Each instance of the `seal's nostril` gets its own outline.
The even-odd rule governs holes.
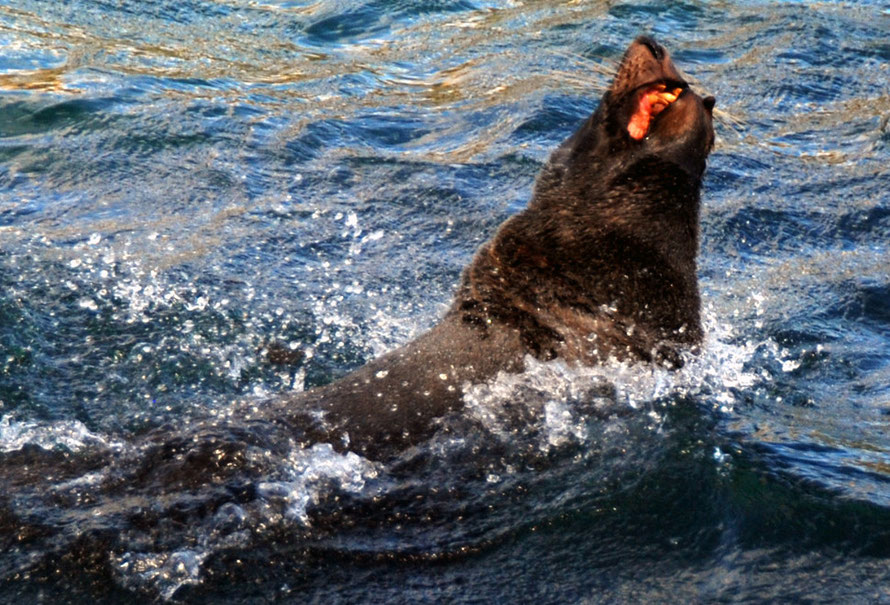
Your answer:
[[[641,36],[637,38],[637,42],[645,45],[650,51],[655,59],[659,61],[663,59],[664,55],[664,50],[651,36]]]

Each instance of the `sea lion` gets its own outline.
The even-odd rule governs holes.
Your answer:
[[[432,435],[434,419],[462,407],[462,386],[488,380],[500,372],[522,372],[526,355],[545,360],[560,358],[575,364],[595,364],[611,358],[677,365],[679,348],[695,346],[702,338],[696,268],[701,180],[714,139],[712,120],[713,97],[702,98],[691,90],[664,48],[651,37],[638,37],[625,52],[614,80],[588,120],[553,153],[537,181],[527,209],[506,221],[467,266],[449,311],[435,327],[412,342],[373,361],[336,382],[295,395],[281,396],[262,412],[290,425],[308,441],[323,440],[374,459],[383,459]]]

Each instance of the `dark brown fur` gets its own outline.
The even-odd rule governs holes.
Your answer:
[[[451,308],[440,323],[417,340],[374,361],[333,384],[279,400],[264,413],[278,416],[309,440],[325,440],[375,458],[384,458],[431,435],[434,419],[462,407],[462,384],[483,382],[501,371],[522,372],[527,354],[542,360],[562,358],[571,363],[594,364],[609,358],[678,364],[678,349],[694,346],[702,337],[695,261],[698,247],[699,190],[707,156],[713,144],[712,98],[703,99],[690,90],[663,48],[650,38],[640,37],[628,48],[614,81],[592,117],[554,153],[538,180],[528,208],[504,223],[492,239],[481,248],[465,272]],[[642,88],[660,82],[684,88],[679,98],[653,120],[647,136],[636,141],[627,134],[627,125]],[[313,418],[309,410],[323,411],[323,422]]]

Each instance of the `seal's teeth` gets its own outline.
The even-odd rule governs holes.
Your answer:
[[[657,85],[656,88],[657,92],[653,92],[652,95],[657,101],[667,105],[676,101],[679,96],[682,92],[682,88],[675,88],[671,91],[667,91],[665,85]]]

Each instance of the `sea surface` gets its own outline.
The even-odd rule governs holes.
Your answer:
[[[0,603],[423,603],[890,602],[890,2],[651,2],[563,1],[0,0]],[[594,109],[625,47],[642,32],[663,42],[698,91],[717,97],[717,141],[704,182],[699,271],[707,339],[680,371],[613,363],[593,370],[530,362],[527,372],[465,389],[466,410],[443,420],[436,436],[385,464],[337,452],[328,444],[302,445],[271,427],[236,424],[232,410],[330,381],[429,329],[445,311],[461,270],[502,221],[523,208],[547,155]],[[224,429],[201,433],[209,417]]]

